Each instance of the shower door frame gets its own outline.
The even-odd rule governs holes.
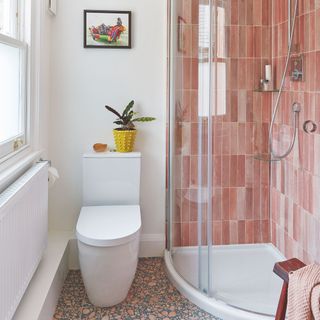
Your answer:
[[[216,63],[213,45],[213,39],[216,33],[216,24],[215,24],[217,12],[217,0],[207,0],[210,12],[209,23],[209,48],[208,52],[209,68],[209,88],[212,88],[213,78],[215,76],[215,87],[208,92],[209,108],[207,117],[199,115],[198,120],[198,188],[197,194],[198,200],[198,284],[197,289],[209,297],[213,296],[213,281],[212,276],[213,260],[212,256],[213,244],[212,208],[213,184],[212,186],[213,162],[213,128],[212,124],[213,106],[213,99],[216,103],[216,96],[215,92],[217,85],[217,71],[214,75],[212,66]],[[175,55],[177,48],[177,26],[175,12],[173,4],[174,0],[168,0],[168,14],[169,18],[168,33],[168,102],[168,140],[167,181],[168,182],[167,191],[166,219],[167,225],[167,249],[172,255],[173,243],[173,212],[175,206],[174,177],[175,135],[175,80]],[[207,118],[207,157],[206,176],[207,182],[205,199],[207,199],[207,213],[205,222],[207,235],[205,244],[202,243],[202,224],[203,220],[202,207],[203,198],[202,175],[203,168],[201,164],[202,160],[202,121]],[[207,277],[204,279],[201,270],[206,270]]]

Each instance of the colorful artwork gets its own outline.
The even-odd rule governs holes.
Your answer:
[[[84,15],[84,25],[85,29],[84,40],[84,48],[131,48],[131,12],[117,11],[101,11],[85,10]]]

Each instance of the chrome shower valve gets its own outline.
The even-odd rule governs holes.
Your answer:
[[[303,77],[303,72],[298,70],[299,69],[295,69],[292,71],[291,78],[294,81],[302,81]]]

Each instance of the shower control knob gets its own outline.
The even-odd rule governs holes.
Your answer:
[[[307,134],[313,133],[317,130],[317,126],[316,123],[311,120],[308,120],[304,122],[303,127],[304,132],[309,133]]]
[[[303,72],[298,70],[299,69],[295,69],[292,71],[291,78],[294,81],[300,81],[298,80],[302,81],[303,77]]]

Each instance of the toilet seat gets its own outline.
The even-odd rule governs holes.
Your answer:
[[[132,206],[122,206],[92,206],[82,207],[78,220],[76,230],[78,240],[88,245],[100,247],[106,247],[115,246],[127,243],[136,238],[139,234],[141,226],[141,221],[140,206],[136,205]]]

